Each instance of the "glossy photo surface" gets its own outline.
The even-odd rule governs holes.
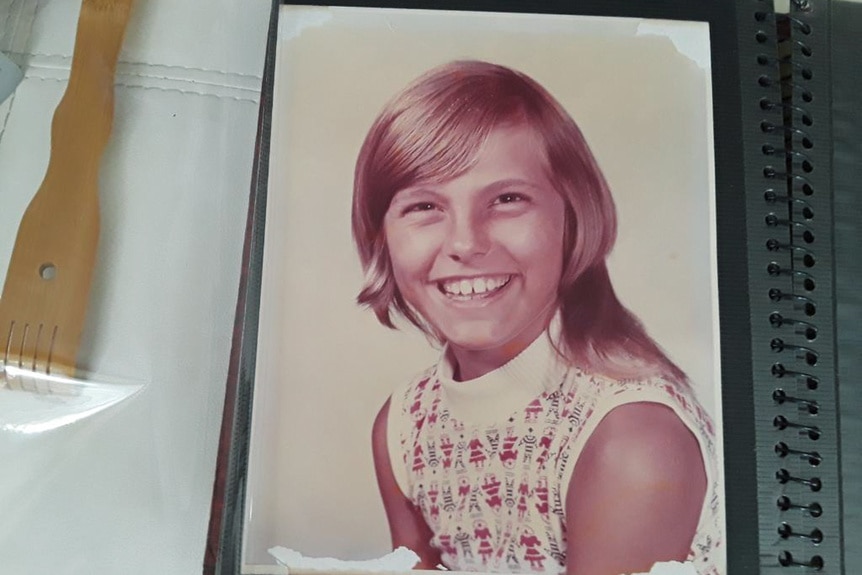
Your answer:
[[[286,6],[280,17],[253,426],[246,509],[245,564],[272,564],[271,547],[287,547],[308,556],[364,561],[405,545],[420,555],[419,568],[490,572],[646,573],[658,561],[691,561],[700,575],[725,575],[724,507],[709,29],[706,23],[593,17]]]

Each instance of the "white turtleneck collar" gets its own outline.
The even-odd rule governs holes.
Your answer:
[[[465,423],[488,423],[499,421],[502,416],[508,416],[525,407],[535,398],[545,392],[549,393],[559,389],[567,370],[567,364],[554,347],[549,333],[559,333],[552,321],[552,329],[544,331],[523,351],[504,365],[477,378],[465,381],[454,381],[454,368],[448,346],[444,347],[436,372],[451,414]]]

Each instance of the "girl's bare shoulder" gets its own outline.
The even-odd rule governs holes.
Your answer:
[[[609,473],[635,474],[640,482],[665,481],[688,476],[694,465],[702,468],[703,460],[698,439],[672,408],[659,403],[644,401],[623,404],[611,410],[596,427],[585,448],[584,459],[589,465],[602,468]]]

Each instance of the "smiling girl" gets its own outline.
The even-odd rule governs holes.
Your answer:
[[[388,103],[371,128],[359,153],[355,175],[352,228],[367,280],[358,300],[372,309],[382,324],[392,327],[398,314],[443,345],[440,361],[393,394],[380,411],[372,428],[375,466],[394,546],[409,546],[421,556],[420,567],[493,572],[566,572],[572,575],[612,575],[649,570],[656,561],[691,560],[702,575],[723,574],[723,542],[712,422],[696,400],[685,374],[671,362],[614,294],[605,263],[616,235],[616,211],[608,186],[577,125],[554,99],[532,79],[509,68],[469,60],[448,64],[425,73]]]

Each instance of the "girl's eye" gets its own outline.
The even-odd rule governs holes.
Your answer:
[[[508,204],[525,201],[527,200],[527,197],[521,194],[512,192],[513,193],[506,193],[501,195],[496,198],[495,203],[500,204]]]
[[[402,211],[402,215],[406,215],[410,213],[422,212],[433,211],[436,207],[433,203],[427,202],[418,202],[405,207]]]

